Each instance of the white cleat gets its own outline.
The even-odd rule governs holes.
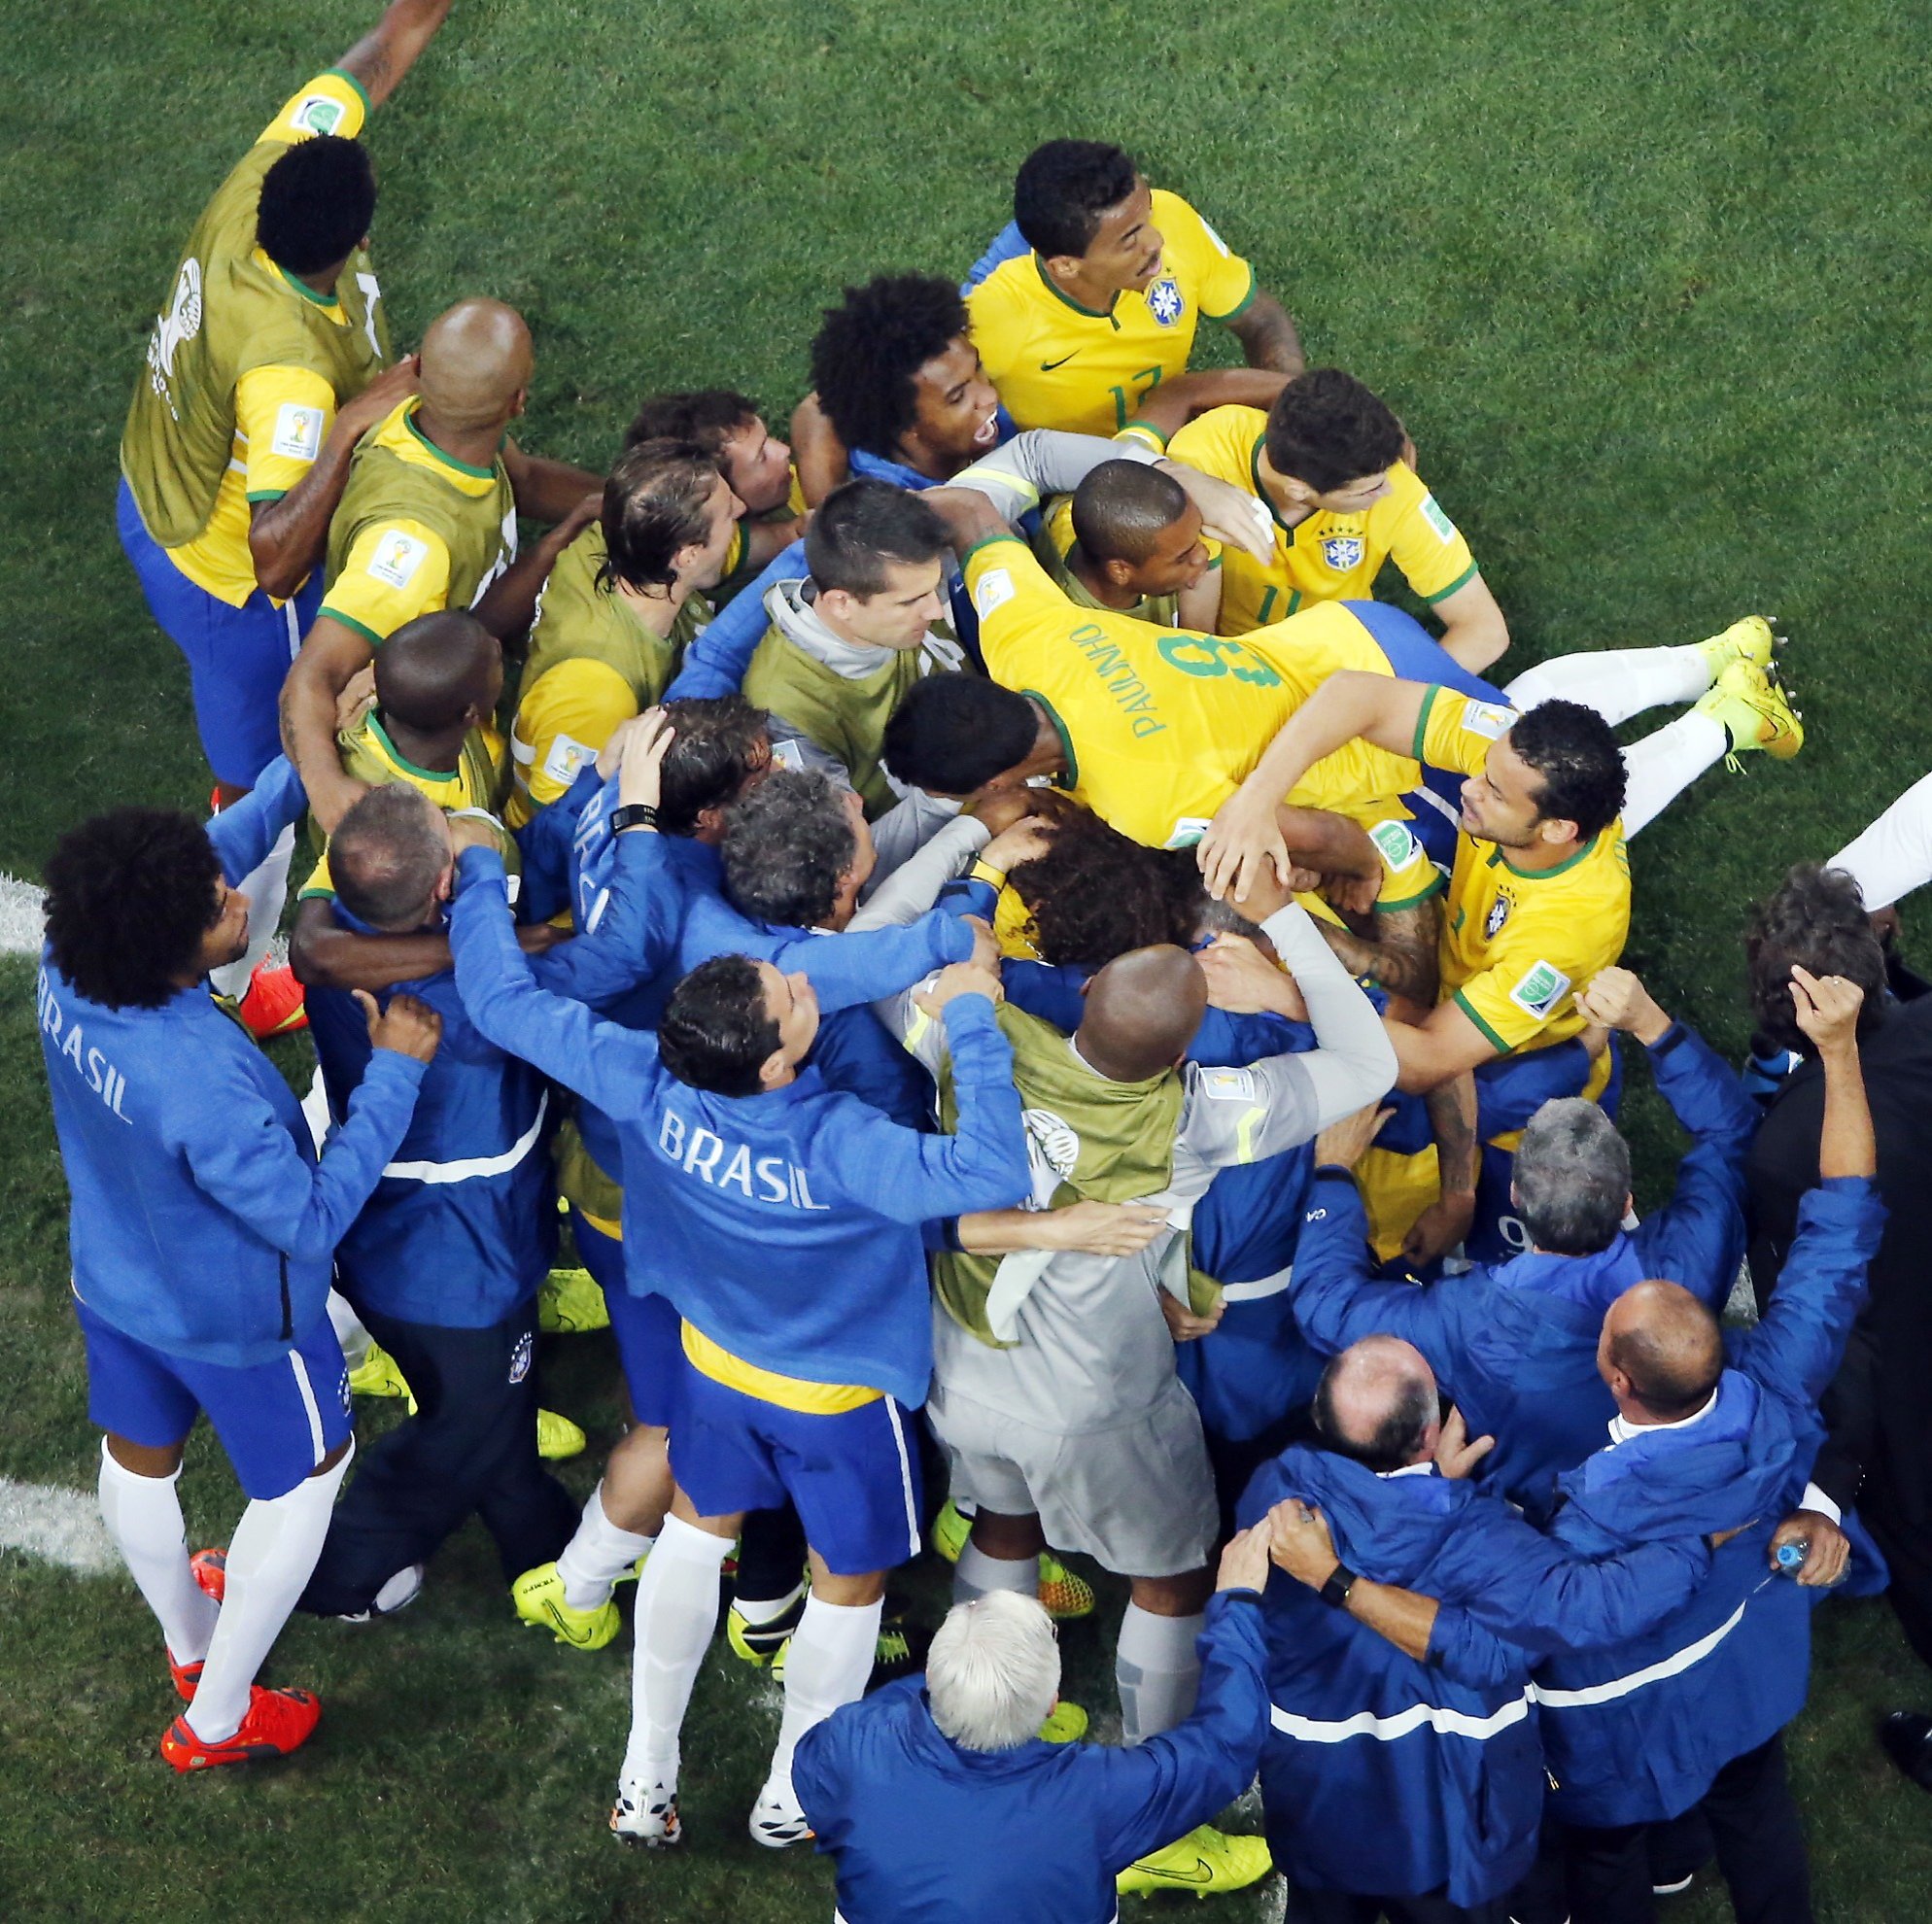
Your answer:
[[[813,1840],[814,1835],[788,1781],[768,1780],[750,1813],[748,1828],[752,1839],[767,1848],[781,1849]]]
[[[646,1783],[640,1779],[620,1779],[616,1801],[609,1815],[609,1829],[620,1842],[656,1848],[673,1847],[681,1841],[682,1832],[674,1787],[661,1782]]]

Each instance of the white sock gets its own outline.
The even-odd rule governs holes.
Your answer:
[[[254,1679],[311,1577],[323,1545],[335,1497],[354,1455],[353,1443],[332,1468],[308,1477],[282,1497],[250,1501],[234,1533],[227,1553],[224,1597],[198,1688],[187,1714],[190,1730],[205,1743],[218,1743],[233,1736],[247,1711]]]
[[[642,1556],[649,1554],[658,1539],[620,1529],[609,1520],[602,1503],[603,1480],[586,1500],[577,1529],[558,1560],[558,1571],[563,1580],[566,1605],[576,1610],[596,1610],[608,1600],[616,1581]]]
[[[1552,698],[1575,702],[1593,708],[1613,726],[1654,706],[1695,702],[1712,685],[1709,665],[1698,645],[1591,651],[1561,657],[1532,668],[1509,683],[1505,692],[1512,706],[1523,711]]]
[[[675,1788],[679,1764],[679,1732],[693,1686],[715,1629],[722,1585],[722,1564],[733,1544],[673,1517],[667,1517],[639,1582],[636,1607],[632,1723],[621,1776]]]
[[[210,980],[219,992],[238,997],[245,992],[254,970],[266,954],[276,933],[286,901],[293,845],[293,826],[285,827],[266,858],[240,882],[239,889],[249,898],[249,946],[239,961],[211,972]]]
[[[1728,751],[1729,739],[1724,726],[1708,714],[1694,711],[1681,716],[1623,750],[1627,775],[1627,796],[1622,817],[1627,838],[1634,837],[1658,815],[1678,793]]]
[[[1008,1591],[1031,1597],[1037,1596],[1039,1584],[1039,1561],[1037,1555],[1018,1560],[996,1558],[983,1551],[969,1538],[955,1566],[952,1591],[953,1603],[971,1601],[991,1591]]]
[[[346,1299],[331,1288],[327,1298],[327,1308],[331,1325],[344,1356],[345,1363],[352,1372],[365,1360],[374,1339]]]
[[[98,1497],[105,1526],[161,1628],[169,1654],[177,1664],[190,1664],[205,1657],[219,1617],[219,1606],[196,1584],[190,1564],[177,1488],[180,1469],[166,1478],[143,1476],[129,1470],[113,1459],[103,1439]]]
[[[1158,1616],[1129,1601],[1123,1615],[1117,1649],[1117,1684],[1121,1709],[1123,1741],[1132,1744],[1173,1728],[1193,1712],[1200,1668],[1194,1645],[1204,1627],[1204,1614],[1176,1617]]]
[[[842,1705],[861,1699],[873,1666],[883,1605],[882,1598],[866,1605],[836,1605],[814,1595],[809,1597],[799,1628],[793,1634],[785,1670],[783,1713],[767,1784],[791,1797],[791,1767],[795,1745],[803,1734]]]

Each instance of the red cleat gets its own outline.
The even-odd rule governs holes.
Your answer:
[[[273,1689],[252,1685],[249,1707],[235,1735],[222,1743],[206,1744],[191,1732],[185,1715],[176,1718],[159,1742],[161,1756],[180,1772],[266,1760],[291,1754],[312,1735],[323,1710],[315,1695],[298,1689]]]
[[[273,965],[265,958],[254,971],[247,990],[237,1003],[237,1014],[258,1041],[297,1031],[308,1026],[303,988],[287,964]]]
[[[190,1569],[199,1587],[220,1605],[224,1599],[226,1551],[216,1546],[196,1552],[190,1558]]]
[[[184,1701],[191,1701],[203,1671],[203,1660],[196,1660],[187,1665],[177,1664],[170,1653],[168,1657],[168,1667],[171,1679],[178,1694]]]

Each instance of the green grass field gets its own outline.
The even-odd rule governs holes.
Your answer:
[[[1729,1050],[1742,1044],[1740,914],[1795,858],[1827,855],[1927,767],[1925,365],[1932,351],[1932,74],[1919,9],[1863,0],[1407,6],[1377,0],[1204,10],[1167,0],[940,10],[882,0],[766,8],[459,0],[451,23],[369,137],[384,187],[375,249],[399,343],[460,294],[494,292],[528,314],[539,354],[525,445],[602,466],[643,394],[726,381],[789,411],[820,305],[878,269],[961,270],[1004,219],[1012,168],[1035,141],[1070,131],[1118,139],[1208,213],[1297,317],[1314,360],[1346,363],[1397,404],[1513,624],[1512,669],[1574,647],[1694,640],[1752,607],[1783,617],[1811,739],[1796,765],[1710,774],[1638,844],[1631,964]],[[0,1916],[823,1920],[832,1897],[822,1863],[758,1851],[742,1828],[776,1721],[776,1692],[720,1651],[701,1680],[687,1735],[687,1850],[665,1860],[616,1851],[602,1825],[628,1713],[628,1643],[588,1660],[517,1631],[476,1532],[450,1546],[414,1612],[372,1632],[298,1620],[271,1659],[270,1677],[315,1686],[329,1707],[319,1740],[291,1767],[182,1783],[154,1755],[171,1705],[152,1620],[124,1577],[81,1578],[0,1552]],[[0,186],[9,258],[0,339],[3,871],[32,876],[61,828],[110,801],[198,807],[206,793],[181,662],[148,618],[112,533],[116,443],[154,312],[194,212],[279,102],[363,30],[376,0],[184,0],[164,8],[20,0],[0,49],[0,101],[17,131]],[[65,1293],[64,1199],[31,1032],[30,964],[0,964],[0,1476],[90,1488],[96,1448]],[[1932,1694],[1880,1605],[1832,1605],[1821,1618],[1813,1704],[1792,1735],[1824,1918],[1904,1924],[1932,1910],[1932,1805],[1894,1778],[1869,1739],[1876,1713]],[[552,1345],[550,1399],[593,1430],[577,1488],[615,1434],[612,1353],[596,1337]],[[199,1439],[183,1485],[194,1541],[224,1536],[241,1500],[211,1438]],[[1645,1087],[1630,1103],[1646,1197],[1668,1183],[1674,1141]],[[1072,1694],[1111,1707],[1106,1626],[1068,1633]],[[1221,1904],[1227,1922],[1281,1914],[1279,1890]],[[1708,1889],[1673,1909],[1686,1921],[1730,1914]]]

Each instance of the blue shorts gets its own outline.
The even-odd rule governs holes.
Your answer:
[[[1369,632],[1397,678],[1449,687],[1479,700],[1507,707],[1502,692],[1458,663],[1412,616],[1394,606],[1372,601],[1345,600],[1341,604]],[[1415,816],[1413,828],[1432,860],[1445,867],[1453,864],[1460,813],[1460,790],[1466,777],[1463,773],[1425,767],[1425,789],[1404,798]]]
[[[154,618],[184,654],[189,667],[198,733],[207,762],[220,782],[253,788],[263,768],[281,752],[278,716],[279,692],[303,636],[318,614],[323,595],[323,569],[318,566],[293,599],[278,608],[259,588],[239,607],[226,603],[189,579],[148,533],[125,479],[121,480],[117,505],[117,530]]]
[[[638,1423],[663,1428],[670,1425],[682,1364],[680,1317],[668,1299],[658,1294],[633,1294],[626,1286],[622,1242],[597,1230],[573,1205],[569,1218],[581,1263],[603,1290],[634,1414]]]
[[[187,1438],[198,1410],[205,1412],[250,1499],[272,1499],[291,1493],[351,1436],[348,1367],[327,1314],[287,1356],[245,1368],[194,1361],[167,1355],[111,1326],[77,1298],[76,1309],[84,1338],[88,1376],[88,1418],[96,1426],[138,1445],[165,1449]]]
[[[764,1401],[723,1385],[683,1361],[679,1400],[671,1427],[670,1452],[675,1481],[702,1516],[714,1517],[780,1507],[789,1499],[798,1511],[808,1542],[835,1575],[854,1576],[891,1569],[919,1552],[922,1492],[918,1443],[912,1415],[888,1395],[837,1415],[806,1414]]]

